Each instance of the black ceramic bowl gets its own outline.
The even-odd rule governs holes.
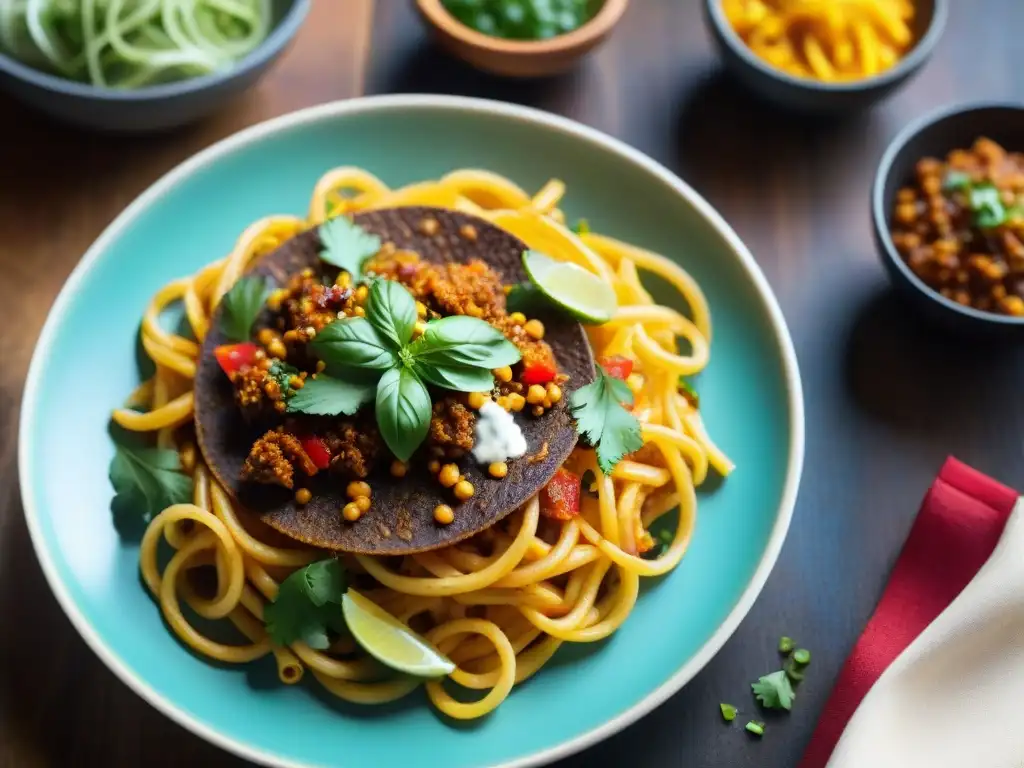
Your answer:
[[[947,19],[949,0],[914,0],[917,11],[913,24],[914,37],[918,41],[914,48],[893,67],[875,76],[851,82],[829,83],[793,76],[768,64],[750,50],[733,29],[722,10],[722,0],[704,0],[705,20],[728,70],[749,90],[765,100],[795,111],[821,113],[854,111],[864,109],[891,94],[919,70],[931,54],[940,38]]]
[[[874,235],[881,260],[898,290],[928,318],[952,330],[995,336],[1008,335],[1024,338],[1024,318],[989,313],[967,307],[946,298],[929,287],[914,274],[898,253],[891,239],[889,225],[897,191],[912,182],[916,163],[924,157],[944,158],[952,149],[971,147],[976,139],[983,136],[992,139],[1010,151],[1024,151],[1024,104],[985,103],[944,109],[926,116],[907,127],[893,140],[884,154],[875,177],[871,201]]]

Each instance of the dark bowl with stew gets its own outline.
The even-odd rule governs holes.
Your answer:
[[[920,70],[934,50],[942,34],[948,16],[949,0],[914,0],[915,14],[911,27],[916,44],[892,67],[875,75],[861,79],[841,82],[827,82],[793,75],[774,67],[751,50],[736,32],[726,17],[721,0],[703,0],[706,24],[727,69],[735,79],[753,94],[763,100],[795,112],[824,114],[854,112],[866,109],[894,92]]]
[[[874,235],[880,259],[897,289],[924,317],[951,330],[977,335],[1024,338],[1024,316],[1006,313],[1024,308],[1024,249],[1024,207],[1018,208],[1024,198],[1024,104],[985,103],[944,108],[909,125],[892,141],[883,156],[874,181],[871,203]],[[933,218],[919,226],[929,228],[928,234],[918,235],[922,243],[905,240],[912,226],[901,216],[897,206],[910,202],[908,189],[925,194],[933,170],[918,164],[927,157],[941,161],[942,189],[952,230],[941,239],[960,242],[956,262],[935,262]],[[993,151],[990,141],[1005,149],[1006,158],[996,164],[1001,169],[999,191],[1018,196],[1018,202],[990,200],[992,185],[978,180],[979,171],[959,170],[948,162],[951,151],[961,150],[958,163],[993,162],[984,158]],[[932,204],[917,198],[918,216],[931,215]],[[939,281],[940,272],[931,270],[949,266],[951,275]]]

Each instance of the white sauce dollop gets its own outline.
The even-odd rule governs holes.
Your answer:
[[[472,455],[477,462],[484,464],[503,462],[510,458],[519,458],[527,452],[527,445],[524,435],[511,414],[491,400],[483,404],[479,410],[475,430],[475,441]]]

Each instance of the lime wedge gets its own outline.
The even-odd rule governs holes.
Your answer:
[[[573,263],[557,261],[537,251],[529,250],[523,254],[524,269],[532,282],[548,298],[581,322],[592,324],[600,324],[610,321],[617,308],[617,301],[613,288],[592,273]]]
[[[412,675],[431,678],[442,677],[454,671],[455,664],[439,653],[425,640],[367,598],[350,589],[342,596],[342,611],[350,632],[356,640],[365,650],[384,664],[396,670]]]

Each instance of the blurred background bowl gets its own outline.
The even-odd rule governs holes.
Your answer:
[[[513,40],[487,35],[468,27],[449,13],[440,0],[415,0],[420,14],[442,47],[452,55],[483,71],[503,76],[523,78],[552,76],[569,70],[586,54],[602,43],[620,20],[630,0],[604,0],[600,10],[587,22],[573,31],[544,40]]]
[[[871,203],[874,235],[879,255],[886,270],[898,291],[928,319],[954,331],[993,336],[1011,336],[1024,339],[1024,318],[986,312],[962,305],[941,295],[918,278],[899,254],[892,240],[889,223],[899,188],[913,184],[916,162],[926,157],[944,158],[952,149],[970,148],[979,137],[988,137],[1010,151],[1024,151],[1024,106],[1004,103],[984,103],[945,108],[921,118],[904,129],[890,144],[884,154],[875,176]]]
[[[224,71],[165,84],[131,90],[103,88],[62,78],[27,66],[0,52],[0,88],[27,104],[57,119],[87,128],[110,132],[138,133],[173,128],[199,119],[223,106],[226,100],[241,93],[254,84],[281,54],[300,28],[309,10],[312,0],[274,0],[272,4],[272,28],[266,39],[248,55]]]
[[[795,111],[823,113],[863,110],[894,92],[922,67],[932,53],[942,35],[948,14],[948,0],[913,0],[916,11],[912,26],[917,43],[895,66],[872,77],[848,82],[827,82],[794,76],[774,67],[755,54],[735,32],[724,13],[721,0],[704,0],[705,19],[716,46],[728,70],[749,90],[765,100]]]

